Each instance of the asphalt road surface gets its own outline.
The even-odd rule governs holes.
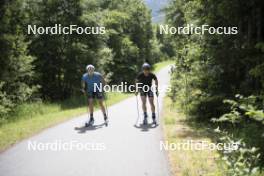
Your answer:
[[[84,122],[88,119],[87,114],[73,119],[48,129],[36,135],[17,144],[4,152],[0,154],[0,175],[5,176],[168,176],[170,174],[166,151],[160,150],[160,143],[163,139],[162,129],[161,125],[157,126],[149,125],[145,127],[141,125],[142,117],[137,126],[133,126],[137,120],[137,112],[136,97],[134,96],[123,101],[108,108],[110,122],[108,128],[104,124],[102,113],[98,111],[94,114],[95,118],[95,127],[84,128]],[[169,71],[170,65],[160,71],[157,75],[161,86],[169,84]],[[166,93],[161,92],[159,98],[159,110],[162,111],[162,99]],[[139,103],[140,116],[142,116],[141,106]],[[151,122],[151,117],[148,121]]]

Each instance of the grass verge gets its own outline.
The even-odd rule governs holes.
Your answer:
[[[206,176],[225,176],[221,162],[219,162],[220,154],[216,151],[208,150],[190,150],[192,149],[187,150],[182,147],[181,149],[171,150],[168,151],[171,168],[173,175],[178,176],[197,176],[201,175]],[[169,97],[164,98],[163,120],[165,136],[165,140],[170,144],[183,144],[188,142],[192,142],[194,144],[198,144],[204,142],[211,143],[210,130],[204,129],[195,122],[191,122],[184,114],[177,110],[177,105],[173,104]]]
[[[84,97],[76,97],[59,103],[46,103],[40,102],[38,103],[24,104],[18,107],[15,112],[10,115],[12,120],[4,123],[0,127],[0,152],[12,145],[23,139],[32,135],[46,128],[64,121],[85,113],[86,111],[86,105]],[[107,102],[108,106],[118,102],[130,96],[130,94],[113,93],[109,93],[107,97],[108,97]]]

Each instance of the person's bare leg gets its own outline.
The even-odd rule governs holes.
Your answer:
[[[147,117],[148,117],[147,113],[146,100],[146,96],[141,96],[142,104],[142,109],[144,113],[144,116],[143,125],[147,125],[148,121],[147,123]]]
[[[151,112],[154,113],[155,113],[155,108],[154,101],[154,97],[150,97],[148,98],[151,108]]]
[[[88,100],[88,107],[90,115],[90,118],[93,118],[93,113],[94,109],[93,100],[94,99],[90,98]]]
[[[142,105],[142,109],[145,115],[146,111],[147,113],[146,100],[146,96],[141,96]]]
[[[157,123],[156,120],[155,108],[154,101],[154,97],[148,97],[149,102],[151,107],[152,116],[153,124],[156,124]]]
[[[89,121],[84,125],[88,126],[93,125],[94,121],[93,112],[94,111],[93,104],[93,100],[94,99],[90,98],[88,100],[88,107],[90,115]]]
[[[103,103],[103,99],[99,99],[101,100],[98,100],[101,110],[104,116],[105,118],[106,116],[106,112],[105,107]]]

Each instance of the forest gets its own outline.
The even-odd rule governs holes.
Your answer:
[[[87,64],[93,64],[105,77],[109,84],[119,83],[125,80],[132,84],[136,74],[140,71],[142,63],[147,62],[151,64],[166,60],[173,60],[174,65],[171,76],[171,84],[172,90],[168,95],[174,104],[186,114],[190,121],[203,124],[205,128],[215,128],[215,140],[222,140],[229,143],[239,143],[239,151],[221,154],[226,165],[226,175],[262,175],[264,163],[264,111],[264,2],[259,0],[170,0],[161,12],[165,14],[164,21],[153,22],[151,11],[142,0],[2,0],[0,6],[0,125],[7,123],[12,119],[12,113],[21,105],[31,102],[60,102],[80,95],[80,80]],[[74,24],[80,26],[104,26],[107,34],[101,35],[27,35],[27,25],[34,25],[48,27],[57,24],[67,26]],[[168,34],[160,35],[159,30],[159,24],[164,24],[174,27],[180,27],[189,25],[200,26],[205,24],[215,27],[226,27],[235,26],[239,29],[237,35],[219,35],[206,33],[202,35],[193,34],[187,35]]]
[[[263,112],[264,104],[264,3],[260,0],[249,1],[243,0],[223,0],[219,1],[203,0],[172,0],[167,8],[164,10],[166,14],[166,23],[172,26],[185,26],[190,23],[199,26],[205,24],[216,27],[238,26],[238,35],[172,35],[163,37],[164,42],[170,47],[167,52],[174,57],[176,62],[172,80],[173,91],[170,93],[170,97],[181,106],[191,119],[196,121],[209,123],[210,127],[215,126],[225,141],[242,143],[239,151],[226,154],[225,160],[227,164],[229,171],[227,175],[253,175],[264,166],[264,143],[263,136],[264,114]]]
[[[0,29],[1,35],[0,42],[1,48],[1,59],[0,108],[1,119],[18,105],[24,102],[31,101],[38,99],[52,101],[63,100],[80,93],[80,80],[87,64],[94,64],[105,76],[109,83],[117,83],[125,80],[132,82],[136,74],[144,61],[154,63],[161,59],[160,49],[156,39],[153,34],[150,12],[142,1],[138,0],[129,1],[109,0],[71,0],[67,1],[61,0],[51,0],[47,1],[35,0],[12,0],[12,1],[1,1],[1,25]],[[66,26],[74,24],[80,26],[104,26],[107,30],[107,35],[102,35],[27,35],[27,25],[35,25],[44,27],[53,26],[59,24]]]

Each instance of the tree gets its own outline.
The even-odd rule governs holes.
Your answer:
[[[0,69],[0,115],[2,117],[13,109],[16,105],[26,101],[30,98],[36,87],[32,85],[32,83],[34,76],[33,67],[32,63],[34,59],[29,55],[27,50],[28,44],[25,40],[25,37],[23,33],[23,24],[25,20],[25,15],[23,7],[23,1],[11,0],[13,1],[3,1],[0,5],[0,24],[1,22],[0,31],[0,51],[1,53],[0,58],[1,62]]]
[[[252,1],[242,1],[234,0],[214,1],[190,0],[188,1],[172,1],[170,5],[166,10],[167,16],[167,23],[174,26],[183,26],[187,24],[193,24],[197,26],[205,24],[215,27],[230,27],[237,26],[239,31],[239,35],[212,35],[207,33],[201,36],[193,35],[185,36],[175,35],[172,39],[177,47],[176,55],[177,59],[178,73],[174,74],[179,74],[183,71],[189,75],[188,79],[197,81],[189,81],[187,88],[192,88],[193,98],[188,104],[191,106],[190,110],[196,115],[204,118],[209,117],[218,116],[225,112],[225,105],[222,103],[223,99],[232,97],[238,93],[248,96],[253,94],[262,98],[263,92],[263,80],[260,75],[262,71],[259,71],[264,60],[261,48],[263,40],[263,25],[260,19],[263,15],[262,11],[264,7],[262,2],[258,0]],[[175,90],[186,89],[186,86],[180,81],[175,81]]]

